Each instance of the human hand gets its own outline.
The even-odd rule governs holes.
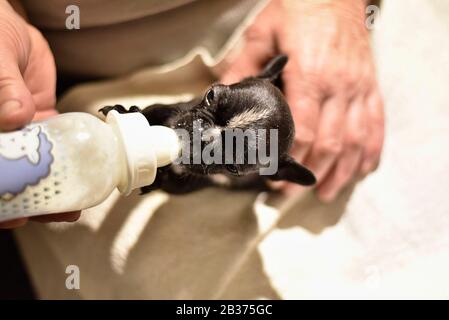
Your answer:
[[[53,56],[46,41],[40,32],[28,23],[12,9],[8,2],[0,0],[0,131],[7,131],[19,128],[34,120],[42,119],[56,114],[55,105],[56,70]],[[79,218],[80,212],[35,217],[31,220],[44,222],[57,221],[74,221]],[[0,228],[11,228],[23,225],[27,222],[27,218],[23,218],[0,223]]]
[[[356,178],[365,176],[376,168],[380,159],[384,133],[384,118],[382,98],[377,83],[374,64],[369,41],[369,34],[366,28],[364,15],[365,1],[359,0],[320,1],[300,0],[272,0],[245,33],[245,41],[242,49],[223,76],[222,81],[226,83],[235,82],[246,76],[255,75],[269,58],[279,53],[287,54],[290,59],[283,73],[284,92],[290,105],[296,128],[295,142],[292,151],[295,158],[313,171],[318,180],[317,195],[322,201],[331,202],[343,188]],[[288,186],[289,190],[296,187]]]

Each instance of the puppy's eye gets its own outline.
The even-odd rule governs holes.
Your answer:
[[[206,94],[205,97],[206,104],[209,106],[211,105],[214,99],[215,93],[214,95],[214,91],[213,89],[209,89]]]
[[[225,166],[227,170],[231,173],[235,175],[238,175],[239,174],[238,170],[236,166],[231,164],[229,164]]]

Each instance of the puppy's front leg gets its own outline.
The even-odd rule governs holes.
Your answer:
[[[131,106],[128,111],[124,106],[120,105],[116,104],[118,105],[110,106],[106,106],[98,110],[100,112],[102,112],[105,116],[112,110],[114,110],[122,114],[136,112],[141,112],[140,108],[136,106]]]

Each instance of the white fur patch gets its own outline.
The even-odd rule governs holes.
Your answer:
[[[270,111],[266,109],[258,110],[253,109],[249,109],[235,116],[228,121],[227,126],[230,128],[243,128],[257,121],[265,119],[269,117],[270,115]]]

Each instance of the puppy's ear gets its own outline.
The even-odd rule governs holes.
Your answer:
[[[270,60],[270,61],[265,67],[263,71],[258,75],[258,78],[267,79],[271,81],[271,82],[275,82],[278,78],[288,61],[288,57],[285,55],[279,55]]]
[[[316,179],[313,173],[308,169],[297,162],[289,156],[280,161],[278,171],[275,175],[267,176],[270,179],[275,181],[284,180],[301,185],[308,186],[314,185],[316,183]]]

